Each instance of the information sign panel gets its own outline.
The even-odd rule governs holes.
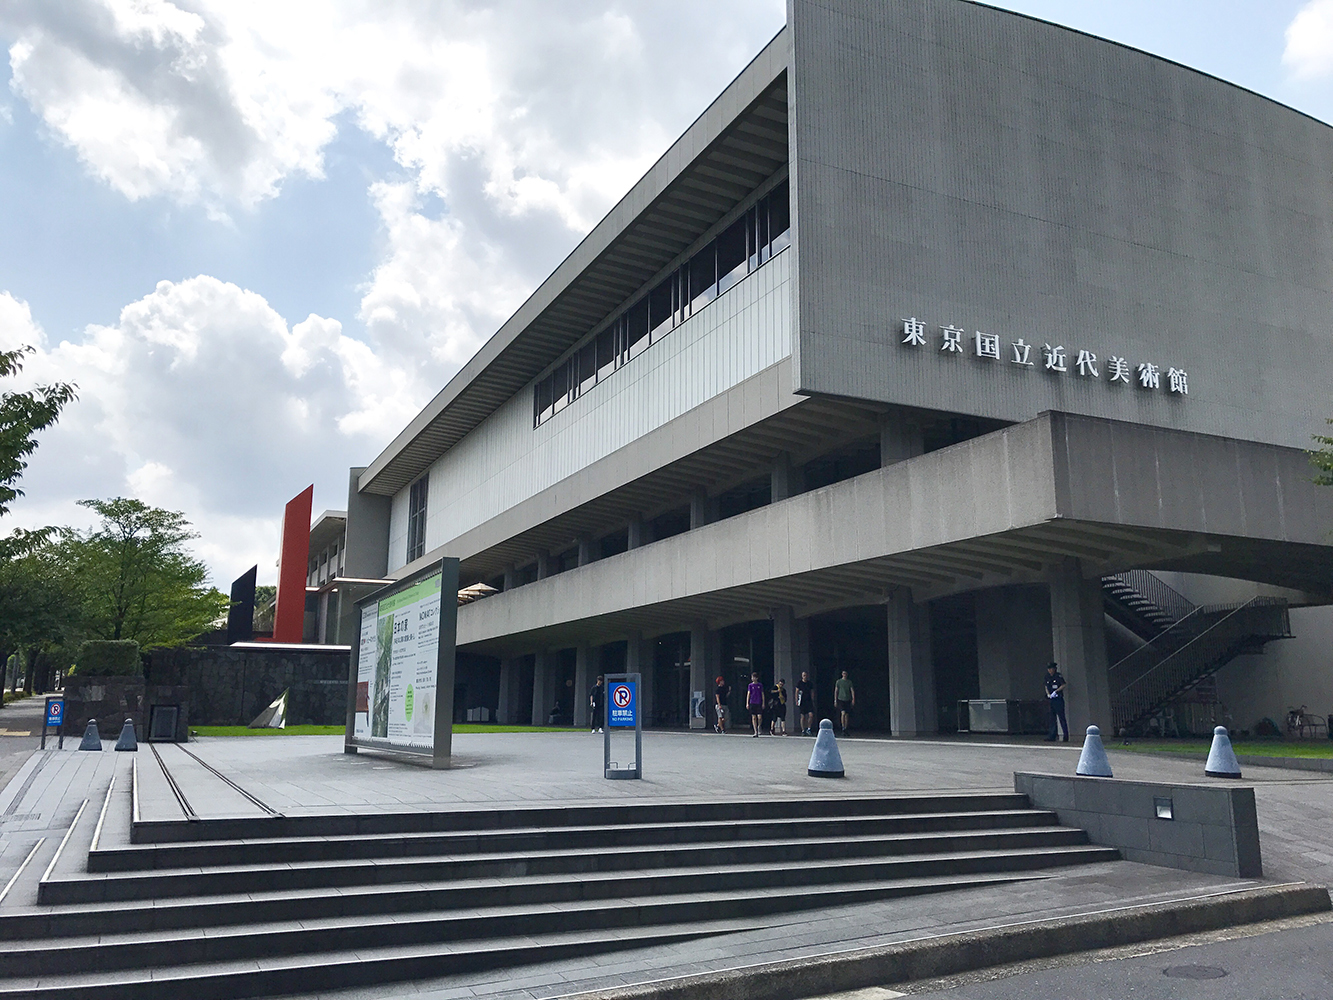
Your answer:
[[[634,727],[637,722],[638,709],[637,684],[632,680],[614,682],[610,685],[607,724],[613,727]]]
[[[59,728],[63,720],[63,711],[64,705],[63,700],[57,699],[51,699],[46,704],[46,710],[45,725],[49,727],[54,727]]]
[[[440,766],[447,766],[452,732],[454,666],[457,602],[457,559],[447,559],[413,576],[389,586],[359,601],[359,633],[352,667],[355,680],[349,691],[350,709],[346,745],[432,755]]]

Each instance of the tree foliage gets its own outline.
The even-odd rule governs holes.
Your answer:
[[[1317,470],[1314,482],[1320,485],[1333,486],[1333,436],[1313,435],[1314,440],[1320,447],[1311,452],[1311,461]],[[1326,421],[1333,426],[1333,417]]]
[[[82,631],[87,638],[137,641],[142,647],[179,645],[215,626],[227,613],[229,599],[207,583],[206,566],[185,548],[185,543],[196,537],[182,513],[149,506],[136,499],[118,497],[110,500],[86,500],[79,503],[98,513],[102,524],[91,532],[68,531],[60,546],[68,566],[79,583]]]
[[[10,503],[24,493],[15,485],[27,465],[26,459],[37,448],[36,433],[54,424],[64,406],[76,398],[76,385],[58,382],[25,392],[6,391],[0,395],[0,515],[8,513]],[[0,352],[0,378],[16,375],[22,370],[24,356],[33,352],[32,347],[22,347],[6,352]]]

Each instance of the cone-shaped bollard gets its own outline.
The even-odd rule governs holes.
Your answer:
[[[834,778],[844,777],[844,767],[834,734],[832,720],[825,719],[820,722],[819,730],[808,766],[808,775],[813,777]]]
[[[87,724],[81,743],[78,749],[85,751],[100,751],[103,749],[96,721],[95,719],[90,719]]]
[[[1205,774],[1211,777],[1242,778],[1240,766],[1225,727],[1215,727],[1212,745],[1205,766]]]
[[[1086,731],[1085,741],[1076,770],[1076,775],[1098,777],[1113,777],[1112,770],[1097,726],[1089,726]]]
[[[117,751],[137,751],[137,742],[133,719],[127,718],[124,723],[122,730],[114,749]]]

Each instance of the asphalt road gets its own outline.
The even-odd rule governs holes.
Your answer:
[[[1333,996],[1333,921],[1326,917],[1282,921],[1265,929],[1251,927],[1119,950],[1070,957],[1034,971],[1001,968],[946,980],[895,987],[908,995],[933,997],[939,1000],[1193,1000],[1328,1000]],[[1043,963],[1025,963],[1022,969]]]
[[[35,696],[3,706],[0,710],[0,790],[4,787],[39,745],[40,729],[46,700],[40,696]]]

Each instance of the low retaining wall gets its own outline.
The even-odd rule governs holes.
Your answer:
[[[247,725],[284,690],[289,690],[286,720],[288,725],[343,725],[346,719],[349,654],[348,650],[289,650],[277,645],[271,649],[209,647],[152,650],[147,672],[150,683],[180,684],[190,691],[190,725]]]
[[[179,707],[175,739],[182,742],[187,738],[190,721],[190,691],[179,685],[145,683],[144,678],[121,676],[80,676],[76,674],[66,680],[63,694],[65,705],[63,732],[66,738],[81,738],[89,719],[96,719],[101,739],[117,739],[126,718],[133,719],[138,740],[146,740],[151,705],[166,705]]]
[[[1094,843],[1118,848],[1127,860],[1211,874],[1255,878],[1263,877],[1254,788],[1229,785],[1188,785],[1015,772],[1014,790],[1027,795],[1035,807],[1055,811],[1061,824],[1083,828]],[[1169,810],[1170,819],[1158,814],[1161,806]]]

